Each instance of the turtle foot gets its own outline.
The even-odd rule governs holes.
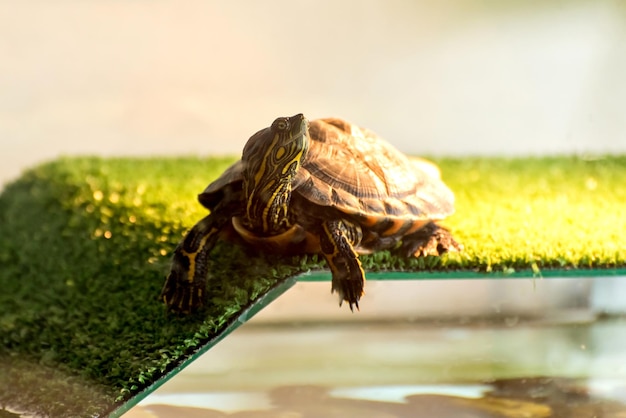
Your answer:
[[[416,232],[403,238],[402,245],[397,251],[403,256],[408,257],[435,256],[439,256],[447,252],[458,252],[463,250],[463,246],[455,240],[449,230],[432,222],[431,222]]]
[[[183,269],[173,267],[165,282],[161,292],[161,298],[170,311],[185,314],[193,313],[203,307],[205,295],[205,282],[200,283],[188,280],[187,272]]]
[[[333,280],[332,293],[337,292],[339,296],[339,306],[341,307],[344,301],[348,303],[350,309],[353,313],[355,307],[358,312],[359,310],[359,299],[364,295],[363,286],[363,281],[361,280],[357,281],[348,279],[343,279],[345,280],[337,281]]]

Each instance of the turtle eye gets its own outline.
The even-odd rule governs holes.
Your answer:
[[[288,130],[290,126],[289,120],[286,118],[279,118],[275,120],[273,124],[273,128],[282,131]]]

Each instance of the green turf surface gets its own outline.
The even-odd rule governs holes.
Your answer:
[[[0,198],[0,412],[4,406],[54,415],[79,416],[101,414],[131,398],[202,349],[224,330],[237,324],[237,316],[273,287],[276,295],[288,287],[294,275],[322,267],[316,256],[285,258],[260,255],[250,258],[240,247],[220,243],[212,254],[213,266],[208,295],[210,302],[208,310],[191,317],[168,316],[158,297],[172,251],[186,229],[206,214],[195,196],[234,160],[184,158],[138,159],[67,158],[36,167],[6,187]],[[445,180],[457,195],[457,213],[445,222],[465,248],[462,253],[436,258],[404,260],[393,257],[387,252],[361,257],[366,271],[405,270],[419,272],[402,278],[482,277],[626,274],[626,156],[597,158],[438,159]],[[330,275],[311,274],[301,280],[329,279]],[[395,277],[370,273],[369,278]]]

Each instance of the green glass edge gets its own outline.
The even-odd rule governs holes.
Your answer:
[[[464,270],[452,271],[389,271],[367,272],[367,280],[394,280],[398,281],[405,280],[422,280],[426,279],[435,280],[451,280],[474,279],[490,280],[499,279],[549,278],[553,279],[564,278],[595,278],[625,276],[626,280],[626,268],[618,268],[614,269],[553,269],[537,271],[529,270],[502,271],[486,272],[480,272]],[[330,272],[325,270],[316,270],[303,273],[297,276],[298,281],[307,282],[315,282],[330,281],[331,277]]]
[[[241,311],[238,315],[234,316],[229,325],[225,328],[212,339],[207,342],[183,360],[177,366],[170,370],[143,390],[120,405],[116,405],[112,411],[106,413],[105,416],[113,418],[120,417],[131,409],[153,392],[179,373],[189,365],[217,344],[227,336],[258,313],[294,285],[298,281],[298,276],[292,276],[280,282],[255,300],[245,309]]]

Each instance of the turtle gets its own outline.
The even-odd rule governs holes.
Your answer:
[[[358,255],[387,249],[405,257],[435,255],[461,250],[461,246],[447,229],[437,222],[454,213],[454,193],[442,182],[438,166],[426,160],[408,157],[371,131],[338,118],[328,118],[309,121],[301,113],[293,116],[276,118],[270,126],[252,135],[244,147],[241,158],[198,195],[198,201],[211,212],[189,230],[174,251],[170,272],[162,288],[161,297],[170,310],[182,313],[192,313],[205,305],[206,280],[209,270],[209,255],[218,240],[234,236],[246,245],[277,253],[317,253],[323,256],[332,274],[331,292],[338,292],[340,307],[345,301],[353,311],[364,294],[365,275]]]

